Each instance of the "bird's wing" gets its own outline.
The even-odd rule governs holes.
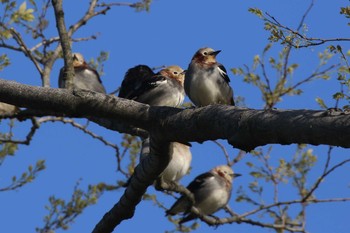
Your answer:
[[[129,97],[130,97],[129,99],[137,100],[138,98],[139,97],[146,93],[151,91],[161,85],[167,83],[167,78],[161,75],[156,75],[154,76],[145,78],[139,88],[132,93]]]
[[[227,82],[225,83],[229,83],[230,81],[228,74],[227,76],[227,71],[223,65],[222,64],[218,64],[218,69],[222,78]]]
[[[210,172],[206,172],[196,177],[187,187],[187,189],[191,191],[192,193],[197,190],[201,189],[205,184],[209,180],[214,178],[214,175]]]
[[[96,75],[98,81],[102,84],[102,81],[98,72],[93,68],[86,63],[81,64],[83,65],[75,66],[74,68],[76,73],[77,72],[82,71],[86,69],[92,72]]]
[[[145,65],[138,65],[134,67],[129,69],[126,73],[122,82],[122,84],[118,96],[122,98],[133,99],[129,97],[131,96],[135,96],[135,92],[141,87],[144,80],[149,78],[155,75],[151,68]]]
[[[173,215],[181,212],[185,212],[185,213],[189,212],[189,211],[191,207],[191,203],[186,196],[181,196],[166,213],[166,215]],[[193,193],[202,187],[208,180],[209,179],[214,178],[213,174],[209,172],[206,172],[196,177],[187,187],[187,189]],[[192,220],[192,215],[191,218]],[[186,219],[188,222],[187,218]]]

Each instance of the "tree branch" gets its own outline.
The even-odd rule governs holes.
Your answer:
[[[169,161],[169,156],[163,156],[170,154],[170,142],[161,140],[161,138],[151,137],[151,150],[149,156],[146,156],[135,169],[133,176],[131,177],[131,181],[118,203],[114,205],[112,209],[104,215],[93,231],[93,233],[103,233],[112,232],[117,225],[122,221],[133,217],[136,206],[141,200],[142,197],[148,188],[167,166]]]
[[[226,139],[233,146],[241,150],[249,151],[259,146],[276,143],[284,145],[295,143],[318,145],[323,144],[350,148],[350,114],[331,114],[326,111],[306,110],[259,110],[220,105],[213,105],[201,108],[191,109],[179,109],[167,107],[153,107],[133,101],[84,90],[76,90],[70,91],[62,89],[35,87],[4,80],[0,80],[0,101],[22,107],[26,107],[39,110],[50,115],[74,117],[82,117],[107,118],[125,125],[131,125],[147,131],[154,135],[160,135],[167,141],[189,142],[193,141],[202,142],[207,140]]]
[[[64,18],[64,12],[62,6],[62,0],[52,0],[52,4],[54,9],[55,14],[56,24],[59,34],[61,44],[63,53],[65,70],[64,71],[64,77],[66,88],[71,89],[73,88],[73,84],[74,72],[71,48],[70,41],[70,37],[67,32],[65,23]]]

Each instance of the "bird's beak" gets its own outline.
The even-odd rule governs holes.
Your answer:
[[[241,174],[237,173],[236,172],[233,176],[233,177],[237,177],[242,176]]]
[[[73,56],[73,60],[78,60],[77,56],[74,54]]]
[[[183,75],[185,74],[187,70],[184,70],[184,71],[180,73]]]
[[[211,55],[215,57],[222,51],[220,50],[218,50],[213,52],[209,55]]]

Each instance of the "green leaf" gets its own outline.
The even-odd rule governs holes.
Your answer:
[[[344,97],[344,93],[338,92],[334,94],[333,95],[333,99],[337,100],[345,98]]]
[[[328,108],[324,102],[323,99],[322,99],[318,97],[315,99],[317,103],[318,103],[320,107],[324,109],[328,109]]]
[[[250,171],[250,175],[254,177],[255,178],[261,178],[265,176],[263,174],[259,172],[253,172],[255,171],[251,172]]]
[[[264,54],[269,51],[272,46],[272,43],[270,43],[266,45],[263,51],[263,55]]]
[[[258,16],[259,18],[263,18],[263,14],[261,10],[257,8],[249,8],[248,10],[249,12],[254,14]]]
[[[345,15],[346,18],[350,18],[350,6],[346,6],[348,7],[341,7],[340,11],[340,15],[341,14]]]
[[[20,6],[18,12],[21,14],[25,13],[26,8],[27,6],[26,5],[26,1],[24,1]]]

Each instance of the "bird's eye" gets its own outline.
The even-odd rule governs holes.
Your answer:
[[[206,52],[203,52],[203,55],[206,55],[204,56],[208,55],[208,52],[204,51]]]
[[[173,73],[176,75],[179,73],[175,71]]]

